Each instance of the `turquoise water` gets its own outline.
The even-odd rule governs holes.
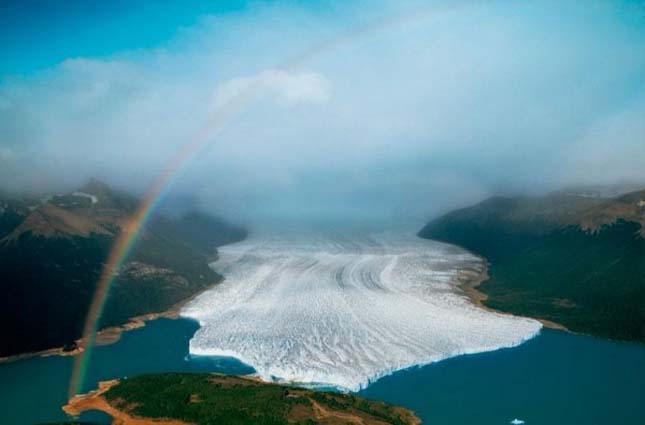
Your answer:
[[[124,333],[120,341],[114,344],[95,348],[87,373],[84,391],[95,389],[99,381],[138,374],[168,371],[207,372],[217,372],[239,374],[253,373],[253,369],[233,359],[193,358],[187,361],[189,340],[199,326],[195,321],[159,319],[148,323],[146,327]],[[68,419],[60,407],[66,403],[67,391],[73,363],[73,357],[54,357],[36,358],[0,365],[0,425],[21,425]],[[81,418],[85,420],[105,419],[105,415],[90,415]]]
[[[645,345],[620,343],[546,330],[540,336],[519,347],[481,354],[458,357],[431,365],[402,371],[380,380],[361,392],[363,396],[402,405],[413,409],[427,424],[486,425],[507,424],[514,418],[525,420],[526,424],[573,425],[645,424],[645,396],[642,390],[645,379]],[[208,371],[240,374],[251,373],[253,369],[233,359],[187,358],[188,341],[197,328],[197,324],[188,320],[160,320],[151,322],[145,327],[125,334],[117,344],[96,348],[87,377],[86,390],[95,388],[98,381],[148,372],[173,371]],[[0,425],[27,424],[67,419],[60,407],[64,404],[73,359],[66,357],[49,357],[25,360],[0,366]],[[94,414],[81,418],[107,422],[106,415]]]
[[[360,394],[366,397],[383,400],[411,408],[428,424],[490,425],[507,424],[516,417],[531,425],[592,425],[645,424],[645,345],[614,342],[551,330],[544,330],[538,337],[518,347],[480,354],[457,357],[424,367],[409,369],[381,379]]]

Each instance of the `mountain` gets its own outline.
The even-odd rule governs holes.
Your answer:
[[[22,199],[0,199],[0,239],[1,239],[14,230],[17,226],[21,224],[27,216],[31,213],[32,209],[37,207],[37,203],[35,206],[34,204]]]
[[[0,357],[71,344],[80,337],[88,308],[105,261],[124,223],[137,208],[138,200],[126,193],[113,190],[103,183],[93,180],[75,192],[53,197],[45,202],[28,208],[16,201],[0,201],[4,209],[2,214],[3,232],[0,242],[0,300]],[[205,228],[199,241],[187,236],[180,220],[157,216],[146,225],[128,259],[121,269],[111,289],[100,323],[101,328],[125,323],[132,317],[155,312],[162,312],[219,281],[221,277],[211,270],[207,263],[217,254],[215,248],[222,240],[233,241],[232,235],[244,236],[240,229],[213,218],[214,224]]]
[[[315,391],[307,389],[262,382],[257,379],[204,373],[198,374],[165,373],[154,375],[142,375],[120,380],[101,382],[97,391],[71,399],[62,409],[73,417],[90,410],[101,410],[111,415],[117,423],[153,423],[169,421],[196,425],[235,424],[264,425],[311,424],[417,425],[422,422],[410,410],[347,394]]]
[[[232,225],[219,218],[200,212],[193,211],[185,214],[172,223],[173,228],[169,230],[175,232],[175,236],[179,239],[187,241],[196,249],[205,255],[213,255],[215,251],[214,247],[228,244],[245,239],[247,235],[247,231],[240,227]]]
[[[492,308],[512,313],[544,319],[564,325],[571,330],[615,339],[645,341],[645,189],[609,197],[595,196],[568,190],[541,197],[493,197],[471,207],[453,211],[429,223],[419,232],[419,236],[460,245],[487,258],[490,262],[489,279],[477,288],[489,297],[483,303]]]

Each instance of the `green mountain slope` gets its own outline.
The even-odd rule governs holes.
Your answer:
[[[86,314],[105,260],[126,218],[136,210],[137,200],[129,195],[113,191],[101,182],[93,181],[75,193],[55,197],[27,214],[0,241],[0,289],[4,295],[0,299],[0,357],[34,351],[70,344],[80,337]],[[199,244],[189,237],[182,237],[183,233],[176,222],[158,216],[144,228],[134,249],[112,286],[100,323],[101,327],[124,324],[132,317],[164,310],[219,281],[221,277],[207,267],[220,237],[217,227],[210,227]],[[229,234],[233,228],[218,220],[222,234]],[[211,241],[211,256],[206,256],[203,249]]]
[[[570,194],[558,194],[540,198],[492,198],[472,207],[454,211],[429,223],[419,232],[419,236],[457,244],[482,255],[490,261],[490,279],[477,288],[489,296],[484,304],[499,310],[553,321],[564,325],[572,330],[615,339],[645,341],[645,239],[642,234],[645,221],[645,191],[638,191],[608,199],[583,197]]]

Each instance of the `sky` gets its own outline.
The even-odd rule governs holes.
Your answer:
[[[142,195],[191,142],[203,138],[204,144],[173,177],[168,196],[238,220],[325,218],[426,218],[455,207],[471,204],[493,194],[542,193],[571,185],[645,181],[645,2],[635,1],[441,1],[350,0],[346,1],[149,1],[145,2],[21,1],[0,3],[0,191],[41,192],[70,189],[93,177]]]

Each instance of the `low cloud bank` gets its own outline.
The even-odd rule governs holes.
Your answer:
[[[141,193],[226,102],[252,85],[254,97],[175,180],[170,197],[188,194],[204,208],[251,221],[279,217],[422,217],[499,192],[542,191],[569,184],[645,181],[645,123],[645,73],[643,7],[632,3],[591,2],[583,7],[567,2],[479,2],[417,6],[388,1],[357,3],[312,10],[282,3],[258,6],[221,16],[204,16],[197,26],[179,32],[174,40],[155,49],[126,51],[107,58],[72,58],[48,70],[30,76],[5,79],[0,85],[0,189],[43,191],[73,186],[93,175]],[[307,59],[290,68],[282,66],[304,52]],[[316,51],[325,42],[332,46]]]

